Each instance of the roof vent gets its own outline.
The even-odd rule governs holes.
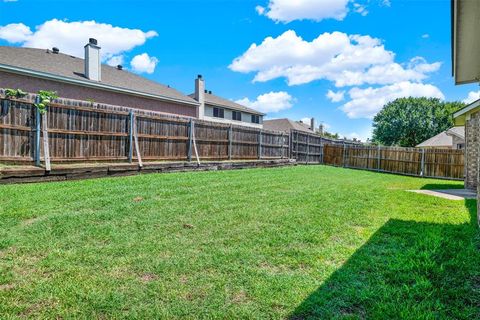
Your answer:
[[[61,51],[56,47],[54,47],[53,46],[52,51],[54,54],[57,54]]]
[[[93,38],[89,38],[89,43],[94,45],[98,45],[98,43],[97,39]]]
[[[119,70],[123,70],[123,66],[121,65],[117,65],[117,69]]]
[[[208,93],[208,90],[204,90],[205,93]]]
[[[198,79],[202,79],[203,78],[202,75],[199,74],[197,77]]]
[[[210,94],[212,94],[212,91],[207,92]]]

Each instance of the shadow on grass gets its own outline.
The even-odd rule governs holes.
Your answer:
[[[370,238],[368,242],[353,254],[350,259],[313,293],[290,315],[290,319],[333,319],[338,318],[361,319],[453,319],[480,319],[480,257],[478,233],[476,219],[476,200],[466,200],[465,204],[471,214],[471,222],[459,225],[439,224],[391,219]]]
[[[458,189],[463,189],[465,188],[463,184],[426,184],[419,189],[424,190],[439,190]]]

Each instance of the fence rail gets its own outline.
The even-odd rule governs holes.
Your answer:
[[[202,160],[233,160],[278,159],[291,158],[300,163],[314,163],[426,177],[464,179],[464,154],[462,150],[426,149],[367,146],[341,140],[330,139],[317,135],[293,130],[288,134],[284,133],[160,114],[152,112],[71,100],[59,100],[49,106],[46,115],[41,116],[31,100],[33,96],[29,96],[29,100],[0,99],[0,161],[34,162],[38,164],[43,161],[48,168],[49,162],[120,161],[138,162],[141,167],[142,160],[151,161],[169,160],[194,161],[197,155]]]

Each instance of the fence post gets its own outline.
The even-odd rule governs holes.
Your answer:
[[[261,159],[262,157],[261,152],[262,154],[262,132],[260,129],[258,136],[258,159]]]
[[[378,145],[377,154],[378,152],[377,157],[377,171],[380,171],[381,165],[381,147],[382,146]]]
[[[133,110],[131,110],[129,114],[129,133],[128,131],[129,142],[128,159],[129,163],[132,163],[133,161],[133,133],[134,115]]]
[[[298,146],[298,131],[296,131],[295,147],[295,159],[298,160],[298,151],[299,153]]]
[[[307,139],[306,144],[307,142],[307,146],[306,150],[307,148],[306,159],[306,164],[310,163],[309,162],[309,157],[310,151],[309,153],[310,146],[309,141],[310,143],[309,139],[310,141],[310,134],[307,133]]]
[[[426,149],[422,148],[421,157],[421,167],[420,176],[422,177],[424,176],[425,162],[425,150]]]
[[[343,167],[346,167],[346,145],[344,140],[343,143]]]
[[[323,157],[324,153],[323,146],[323,140],[321,134],[320,136],[320,152],[319,163],[322,164],[323,164]]]
[[[193,124],[193,120],[191,119],[189,120],[188,129],[188,137],[187,156],[188,162],[191,162],[192,154],[192,140],[193,136],[192,134]]]
[[[289,159],[293,159],[293,132],[290,128],[289,135],[289,148],[288,153]]]
[[[41,118],[40,111],[38,107],[34,106],[35,110],[35,123],[36,127],[35,132],[35,144],[34,155],[35,165],[39,167],[41,165],[40,160],[40,142],[41,122]],[[39,103],[39,96],[36,96],[35,101],[36,104]]]
[[[284,157],[284,147],[285,143],[284,138],[284,134],[282,131],[281,136],[281,159],[285,158]]]
[[[232,158],[232,150],[233,130],[232,125],[230,125],[228,131],[228,159],[231,160]]]
[[[367,159],[366,168],[369,169],[370,169],[369,166],[370,154],[370,150],[371,150],[370,146],[367,146]]]
[[[44,149],[43,147],[44,154],[45,170],[49,172],[51,171],[50,155],[49,148],[48,129],[47,118],[47,114],[43,113],[41,117],[42,119],[42,127],[43,143]]]

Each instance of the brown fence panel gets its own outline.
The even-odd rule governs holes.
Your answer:
[[[464,158],[464,150],[454,150],[432,149],[425,149],[424,156],[424,168],[423,175],[426,177],[437,177],[444,178],[446,177],[458,179],[464,179]]]
[[[206,123],[207,122],[199,122],[195,121],[195,138],[199,156],[201,160],[202,159],[221,160],[228,159],[228,132],[229,128],[227,125]]]
[[[344,154],[344,147],[341,145],[326,144],[324,147],[324,151],[323,162],[325,164],[336,166],[343,166],[344,164],[343,158]]]
[[[135,118],[139,142],[139,146],[142,159],[147,160],[167,160],[171,159],[182,160],[187,160],[187,152],[188,138],[189,122],[186,120],[181,120],[173,118],[168,118],[156,117],[145,115],[137,115]]]
[[[233,126],[232,129],[232,159],[259,159],[259,139],[261,130],[252,128],[241,127]]]
[[[31,104],[6,100],[0,100],[0,110],[4,110],[0,117],[0,154],[3,159],[15,161],[33,161],[33,156],[34,142],[33,138],[35,126],[35,122],[34,111]]]
[[[67,107],[58,105],[54,105],[48,108],[47,117],[50,155],[52,161],[79,161],[102,160],[123,160],[127,159],[128,118],[125,114],[109,112],[100,112],[94,109],[88,109]],[[43,154],[43,143],[41,146],[41,154]]]
[[[286,134],[267,131],[262,131],[261,136],[261,159],[267,159],[288,158],[289,137]]]

